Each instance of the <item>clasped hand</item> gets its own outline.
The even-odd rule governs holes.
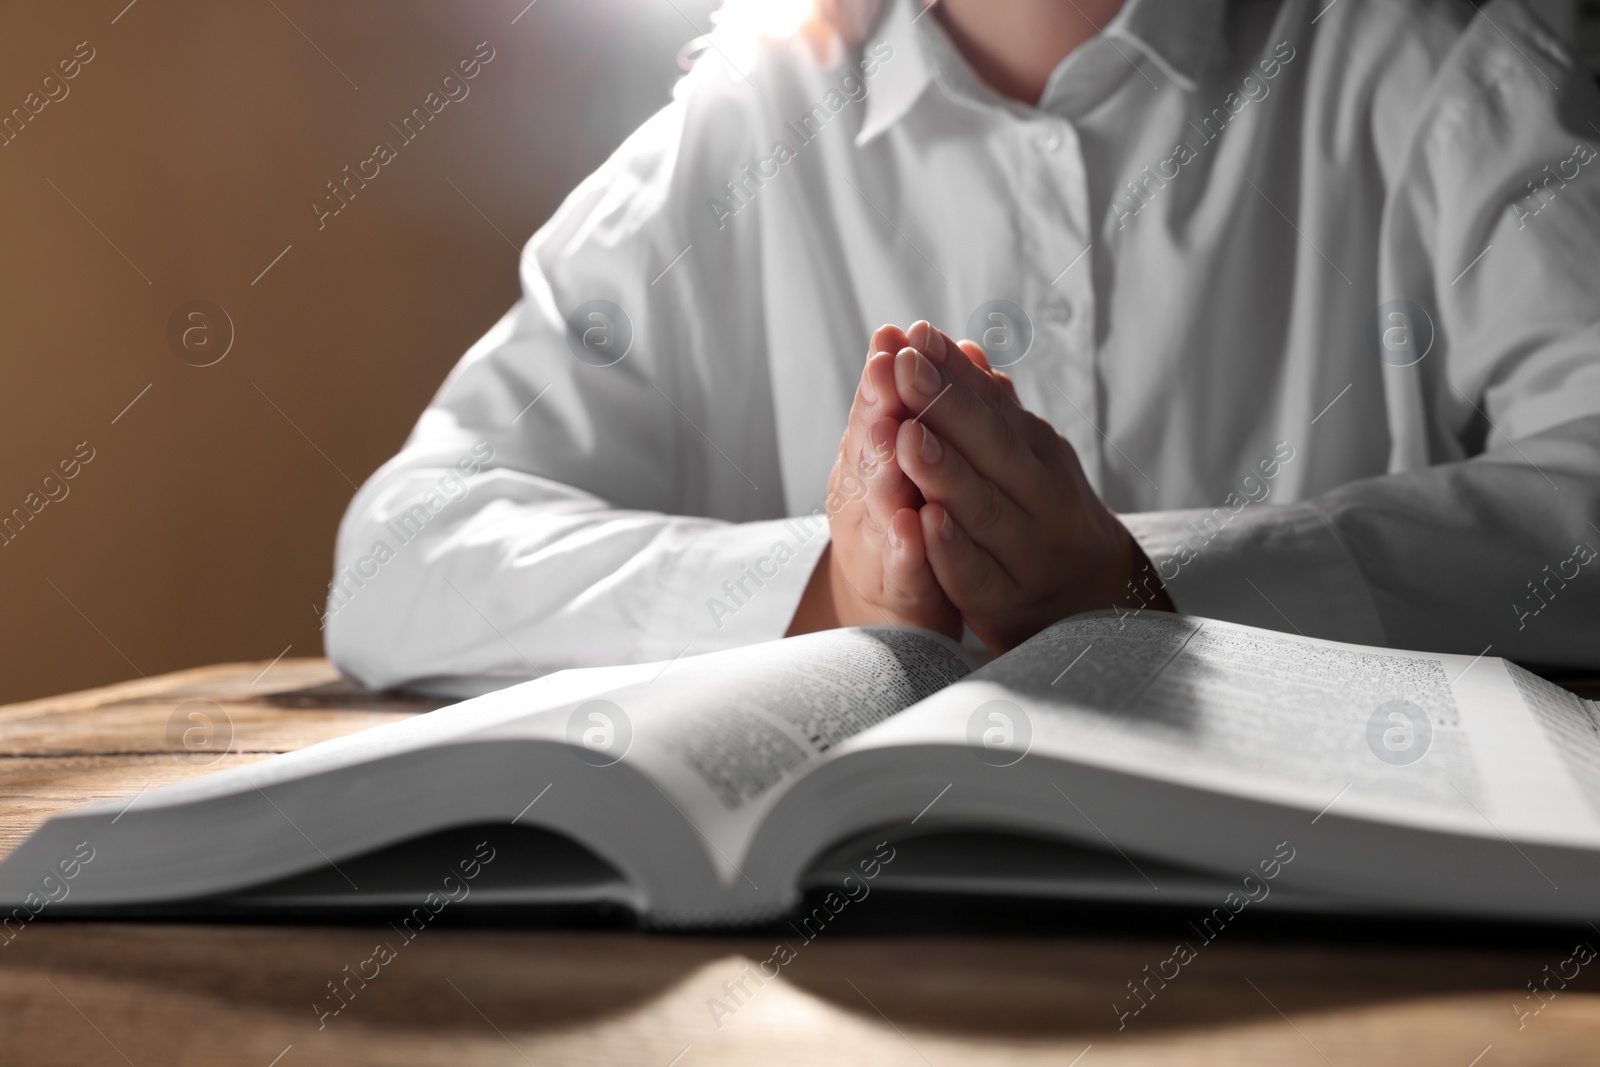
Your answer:
[[[1072,446],[1047,422],[1022,408],[1009,376],[992,368],[979,344],[954,341],[925,321],[906,331],[886,325],[875,332],[829,484],[831,541],[797,610],[791,634],[838,625],[892,624],[925,627],[957,638],[964,622],[995,654],[1009,649],[1053,622],[1076,612],[1134,603],[1172,610],[1149,561],[1127,530],[1090,488]]]

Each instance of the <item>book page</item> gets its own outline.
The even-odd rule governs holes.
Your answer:
[[[999,699],[1012,702],[1007,714],[1035,754],[1089,762],[1236,795],[1469,833],[1591,843],[1600,840],[1600,827],[1498,659],[1402,652],[1336,643],[1202,619],[1150,613],[1122,619],[1110,614],[1083,615],[1057,624],[973,674],[967,681],[865,739],[875,743],[962,731],[965,716]]]
[[[603,714],[626,721],[633,737],[625,760],[648,774],[706,841],[723,878],[738,879],[737,863],[762,815],[788,783],[828,757],[839,744],[968,675],[972,664],[960,646],[937,635],[911,630],[865,629],[828,631],[682,660],[666,666],[654,680],[606,692]]]
[[[1545,730],[1592,812],[1600,819],[1600,703],[1585,700],[1514,665],[1507,665],[1508,672],[1523,699]]]
[[[1050,631],[1024,655],[1007,657],[979,674],[1052,705],[1076,705],[1099,712],[1092,716],[1092,734],[1105,742],[1161,751],[1165,760],[1181,755],[1184,764],[1224,766],[1237,773],[1324,784],[1327,798],[1350,782],[1382,790],[1397,801],[1454,806],[1479,794],[1478,774],[1464,737],[1448,674],[1438,658],[1413,658],[1311,642],[1267,631],[1231,627],[1185,617],[1152,615],[1121,628],[1116,618],[1104,615]],[[1064,663],[1086,647],[1082,660],[1052,684],[1038,685],[1051,663]],[[1378,752],[1366,743],[1364,720],[1379,713]],[[1406,744],[1430,748],[1423,759],[1401,749]],[[1410,726],[1410,738],[1389,732]]]

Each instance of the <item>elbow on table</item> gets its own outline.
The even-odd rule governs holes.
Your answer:
[[[342,673],[371,689],[389,689],[429,675],[430,659],[426,649],[417,649],[414,629],[417,595],[413,579],[386,539],[379,537],[363,537],[365,524],[352,528],[348,519],[340,535],[333,571],[321,617],[325,654]]]
[[[332,590],[321,619],[325,656],[345,675],[369,689],[378,690],[394,688],[420,677],[415,668],[415,661],[406,655],[396,640],[396,635],[379,612],[363,610],[358,600],[352,599],[340,604]]]

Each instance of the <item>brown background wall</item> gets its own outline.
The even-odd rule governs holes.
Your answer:
[[[678,46],[704,30],[711,0],[537,0],[459,4],[365,0],[323,5],[304,0],[106,0],[58,5],[35,0],[0,8],[0,112],[27,105],[44,78],[84,40],[95,56],[0,151],[0,202],[6,206],[0,275],[0,515],[48,501],[0,550],[0,703],[218,660],[320,653],[319,621],[338,518],[357,485],[394,451],[452,363],[515,300],[517,249],[583,175],[669,96]],[[495,50],[462,101],[451,103],[321,231],[310,205],[345,165],[367,158],[389,129],[483,41]],[[167,343],[167,320],[183,302],[211,300],[232,319],[235,339],[225,358],[206,368],[182,362]],[[94,455],[70,481],[43,482],[83,441]]]

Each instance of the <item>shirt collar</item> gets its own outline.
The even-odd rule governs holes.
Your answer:
[[[866,45],[865,55],[889,57],[882,62],[875,82],[869,89],[862,127],[855,140],[858,146],[866,144],[897,123],[911,108],[933,80],[933,71],[926,43],[919,34],[931,17],[919,0],[889,0],[876,32]]]
[[[938,64],[941,53],[956,53],[920,0],[889,0],[876,32],[866,45],[868,55],[883,55],[887,46],[890,58],[884,61],[868,94],[863,124],[855,140],[858,147],[870,142],[904,117],[939,75]],[[1194,90],[1219,37],[1226,0],[1128,0],[1102,32],[1105,37],[1121,39],[1142,51],[1168,76],[1186,91]],[[1043,99],[1050,99],[1059,80],[1069,71],[1070,55],[1052,73]]]
[[[1104,29],[1105,35],[1126,40],[1142,50],[1169,76],[1187,91],[1193,91],[1200,80],[1222,29],[1226,0],[1129,0]]]

